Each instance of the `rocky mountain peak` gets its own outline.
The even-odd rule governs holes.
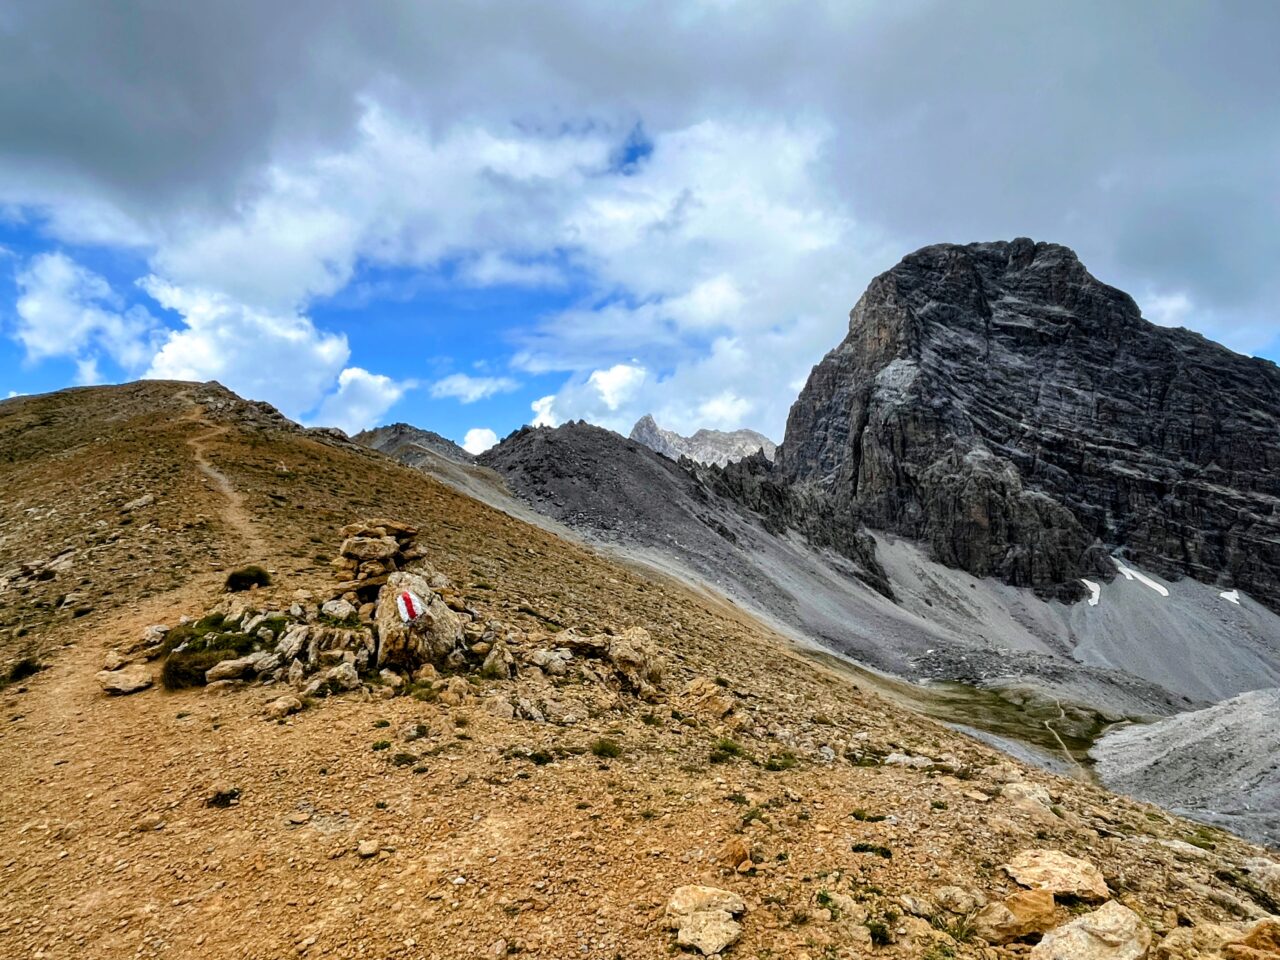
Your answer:
[[[791,411],[777,463],[782,481],[824,497],[846,521],[925,541],[946,564],[1052,592],[1081,577],[1115,575],[1106,553],[1121,550],[1159,573],[1242,587],[1273,608],[1280,609],[1280,372],[1273,364],[1244,357],[1188,331],[1163,328],[1146,322],[1132,297],[1095,279],[1067,247],[1019,239],[1009,242],[926,246],[874,280],[851,313],[848,335],[817,365]]]
[[[360,432],[353,438],[355,442],[405,460],[401,454],[421,448],[458,463],[470,463],[474,458],[470,453],[452,441],[432,431],[423,429],[403,422],[399,422]]]
[[[761,433],[747,429],[723,431],[702,428],[689,437],[661,428],[651,414],[645,414],[633,427],[628,437],[673,460],[678,460],[683,456],[705,465],[723,465],[752,455],[762,450],[767,459],[772,460],[775,452],[775,444]]]

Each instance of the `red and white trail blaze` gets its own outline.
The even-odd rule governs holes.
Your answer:
[[[401,591],[397,598],[398,609],[402,619],[405,623],[409,623],[418,618],[424,611],[424,606],[421,600],[410,591]]]

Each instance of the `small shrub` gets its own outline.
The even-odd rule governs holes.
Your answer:
[[[161,682],[166,690],[178,690],[206,685],[206,674],[209,669],[229,656],[227,652],[219,650],[198,650],[171,653],[166,659],[161,670]]]
[[[947,803],[937,799],[931,801],[931,809],[938,810],[944,810],[948,809]]]
[[[228,575],[225,584],[227,592],[242,592],[252,588],[269,586],[271,582],[270,574],[263,568],[256,565],[251,565],[231,571]]]
[[[373,726],[375,728],[387,728],[391,725],[389,720],[384,719],[381,719],[374,721]]]
[[[411,753],[396,753],[392,758],[392,764],[398,767],[408,766],[418,763],[419,757]]]
[[[871,939],[874,946],[885,946],[892,943],[892,937],[890,929],[882,920],[877,919],[867,920],[865,925],[870,933]]]
[[[788,770],[798,766],[798,760],[794,754],[788,751],[784,752],[770,756],[763,765],[765,770],[775,772]]]
[[[390,740],[380,740],[373,743],[372,750],[377,751],[384,751],[389,749],[391,745]]]
[[[536,765],[541,766],[551,763],[554,759],[551,753],[545,750],[538,750],[528,753],[526,758]]]
[[[881,822],[887,818],[883,815],[870,814],[865,809],[859,808],[851,812],[850,816],[854,819],[860,822]]]
[[[620,757],[623,751],[621,745],[615,741],[607,738],[599,738],[592,741],[589,747],[591,753],[598,758],[603,758],[607,759]]]
[[[25,655],[15,662],[0,675],[0,689],[12,684],[19,683],[29,678],[44,669],[45,665],[34,655]]]
[[[892,859],[892,854],[891,850],[883,846],[875,844],[863,842],[855,842],[851,848],[853,852],[871,854],[887,859]]]
[[[709,759],[711,763],[724,763],[745,756],[745,749],[734,740],[727,738],[722,738],[715,743],[711,751]]]

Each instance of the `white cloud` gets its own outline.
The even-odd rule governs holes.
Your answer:
[[[499,440],[494,430],[487,428],[472,428],[467,431],[462,445],[465,450],[473,455],[477,455],[494,446]]]
[[[586,383],[595,389],[604,405],[611,411],[617,410],[622,404],[633,396],[644,381],[646,374],[644,367],[619,363],[605,370],[592,371]]]
[[[436,398],[452,397],[464,404],[473,403],[497,394],[514,391],[520,385],[514,380],[507,377],[475,377],[461,373],[455,373],[441,379],[432,384],[430,391],[432,396]]]
[[[460,271],[461,280],[471,285],[483,287],[505,285],[528,287],[556,287],[564,285],[565,278],[559,269],[549,263],[529,262],[520,262],[494,251],[485,251],[478,256],[465,262]]]
[[[79,372],[78,382],[100,382],[97,364],[100,357],[107,356],[126,370],[133,373],[148,360],[159,324],[143,307],[128,307],[105,279],[59,251],[35,256],[15,275],[19,295],[15,305],[17,320],[14,336],[23,345],[28,360],[37,361],[57,357],[75,359]]]
[[[533,401],[530,406],[534,414],[531,425],[537,427],[556,427],[560,421],[556,416],[554,411],[555,395],[548,395]]]
[[[169,334],[144,375],[153,379],[204,380],[215,379],[242,395],[271,402],[292,419],[300,419],[319,404],[344,371],[350,352],[345,336],[322,332],[304,315],[252,309],[222,294],[180,286],[151,275],[139,283],[145,291],[164,307],[179,313],[185,326]],[[351,381],[357,389],[366,385]]]
[[[77,370],[75,382],[81,386],[88,386],[102,384],[104,380],[98,368],[96,357],[85,357],[75,360]]]
[[[317,413],[310,420],[314,425],[335,426],[352,435],[377,424],[387,410],[401,398],[410,385],[398,382],[384,375],[374,374],[360,367],[348,367],[338,375],[337,389],[323,400]]]
[[[1192,301],[1187,293],[1180,292],[1152,295],[1145,299],[1143,306],[1143,315],[1152,322],[1162,326],[1175,327],[1186,326],[1193,311]]]

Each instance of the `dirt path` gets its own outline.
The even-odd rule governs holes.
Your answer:
[[[192,410],[181,419],[208,426],[208,431],[187,438],[186,442],[191,449],[197,469],[206,477],[223,496],[226,502],[220,511],[221,519],[244,542],[246,549],[245,560],[259,559],[266,553],[266,544],[254,527],[253,519],[244,504],[244,499],[227,477],[210,462],[206,452],[210,443],[230,430],[230,426],[214,424],[205,418],[203,409],[185,392],[182,397],[192,402]]]

